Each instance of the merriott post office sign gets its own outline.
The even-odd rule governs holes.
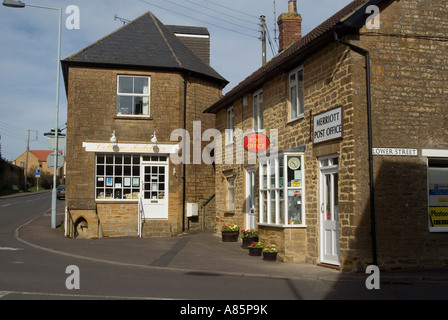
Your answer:
[[[338,107],[328,111],[314,116],[314,131],[313,135],[314,139],[314,144],[316,144],[332,140],[338,139],[343,137],[343,107]]]

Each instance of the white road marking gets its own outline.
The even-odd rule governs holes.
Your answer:
[[[0,247],[0,251],[20,251],[24,249],[12,248],[4,247]]]

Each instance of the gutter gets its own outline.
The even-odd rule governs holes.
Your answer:
[[[376,220],[375,213],[374,190],[375,192],[374,183],[373,156],[372,118],[371,107],[371,77],[370,58],[370,54],[368,50],[364,49],[352,44],[339,39],[336,29],[334,32],[334,40],[339,43],[348,47],[352,50],[365,57],[366,79],[367,106],[368,126],[368,136],[369,158],[370,191],[370,201],[371,223],[372,249],[373,264],[376,266],[378,265],[377,257],[376,234]]]
[[[186,205],[186,153],[186,137],[183,137],[183,169],[182,178],[183,182],[182,209],[182,232],[185,232],[186,226],[185,227]],[[185,73],[184,76],[184,104],[183,125],[184,133],[186,132],[187,128],[187,101],[188,83],[188,79],[190,75],[190,73]]]

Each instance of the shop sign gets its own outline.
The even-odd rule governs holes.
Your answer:
[[[409,156],[411,157],[418,156],[418,150],[416,149],[395,148],[394,148],[373,148],[373,155],[378,156]]]
[[[105,152],[128,153],[140,153],[144,154],[147,153],[151,154],[156,153],[170,154],[175,153],[179,150],[179,145],[169,145],[147,144],[125,144],[103,143],[83,143],[83,147],[85,148],[86,152]]]
[[[343,111],[342,106],[314,116],[314,131],[313,135],[315,144],[341,138],[343,137]]]
[[[244,144],[245,149],[250,152],[259,153],[266,151],[269,148],[270,142],[269,138],[265,135],[260,133],[252,133],[245,137],[243,142]]]
[[[432,227],[438,228],[443,227],[448,227],[448,207],[431,207],[429,208],[430,212],[430,216]]]

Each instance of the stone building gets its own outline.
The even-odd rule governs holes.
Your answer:
[[[150,11],[86,48],[62,61],[64,78],[68,100],[66,204],[67,208],[66,231],[70,237],[82,236],[91,238],[125,236],[171,236],[189,230],[214,227],[214,206],[208,206],[204,215],[198,213],[202,206],[214,193],[213,166],[184,165],[184,161],[175,164],[169,159],[187,156],[180,151],[182,141],[189,141],[182,129],[193,132],[193,122],[201,121],[201,131],[214,127],[215,116],[201,113],[205,108],[218,100],[222,95],[222,89],[228,82],[210,66],[210,36],[206,28],[179,26],[165,26]]]
[[[447,110],[448,96],[448,7],[445,0],[355,0],[303,37],[298,32],[302,17],[297,13],[295,0],[289,3],[290,12],[279,17],[282,45],[279,54],[204,111],[217,115],[217,128],[222,134],[221,148],[217,148],[216,189],[217,231],[223,224],[237,224],[244,228],[258,228],[263,244],[277,244],[280,259],[285,262],[318,264],[350,271],[360,271],[375,263],[383,269],[444,266],[448,264],[448,114]]]

